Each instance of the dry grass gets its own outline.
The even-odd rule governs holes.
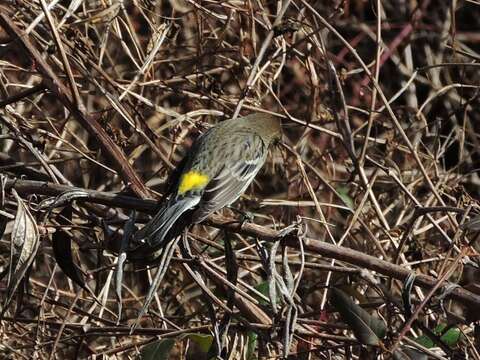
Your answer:
[[[0,264],[5,273],[1,293],[5,303],[16,279],[19,283],[0,326],[0,358],[135,358],[149,342],[172,348],[171,358],[208,358],[201,346],[221,338],[223,324],[228,323],[222,356],[233,359],[280,358],[287,353],[300,359],[384,358],[419,336],[446,324],[463,333],[461,340],[443,343],[435,337],[430,352],[437,358],[466,357],[479,360],[478,309],[480,302],[474,231],[464,232],[459,225],[479,211],[479,39],[480,2],[470,1],[286,1],[87,1],[3,0],[0,9],[0,168],[3,175],[0,220],[6,227],[0,245]],[[238,214],[227,210],[190,232],[193,260],[178,251],[149,310],[133,334],[128,333],[142,305],[155,270],[126,263],[120,301],[115,294],[116,249],[131,208],[152,212],[153,203],[132,198],[161,198],[164,180],[198,134],[217,121],[254,111],[269,112],[284,118],[284,144],[272,151],[262,172],[236,206],[253,214],[253,224],[237,225]],[[356,328],[329,299],[331,288],[342,289],[371,315],[380,317],[388,332],[380,342],[376,333],[367,339],[357,335],[372,328]],[[99,191],[77,201],[65,201],[65,207],[46,212],[39,202],[73,187]],[[224,253],[226,236],[232,242],[238,266],[237,296],[230,290]],[[55,261],[74,272],[67,253],[72,241],[72,257],[91,292],[82,289],[67,278]],[[416,286],[403,294],[413,302],[411,310],[402,304],[402,290],[409,271],[417,273]],[[27,234],[18,235],[21,203],[33,215],[25,215]],[[448,283],[460,283],[440,306],[439,299]],[[61,260],[52,249],[52,239],[64,245]],[[10,257],[11,249],[30,258],[26,263]],[[280,242],[278,231],[292,225],[294,229]],[[124,203],[110,195],[123,191]],[[26,180],[49,181],[43,186]],[[20,244],[11,246],[12,235]],[[116,317],[121,303],[122,318]],[[374,346],[360,346],[373,340]]]

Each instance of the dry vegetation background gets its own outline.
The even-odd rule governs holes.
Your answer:
[[[410,359],[480,358],[479,297],[475,222],[460,226],[479,212],[479,117],[480,2],[473,0],[306,1],[108,0],[2,0],[0,10],[0,112],[1,226],[3,235],[0,245],[1,294],[0,353],[1,359],[126,359],[209,358],[217,354],[230,359],[269,359],[286,357],[304,359],[383,358]],[[197,135],[219,120],[256,111],[273,113],[284,119],[284,142],[272,151],[258,179],[235,206],[253,214],[253,220],[240,224],[241,216],[227,209],[190,230],[191,255],[177,252],[148,311],[131,333],[157,267],[126,262],[121,279],[115,267],[123,233],[135,208],[139,227],[163,192],[162,184]],[[224,244],[231,242],[237,259],[225,261]]]

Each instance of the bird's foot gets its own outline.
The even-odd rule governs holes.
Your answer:
[[[242,218],[238,221],[243,225],[245,223],[249,223],[253,222],[254,217],[253,213],[246,211],[246,212],[234,207],[228,206],[229,209],[234,212],[240,215],[241,217]]]

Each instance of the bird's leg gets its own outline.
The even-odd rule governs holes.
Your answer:
[[[239,209],[232,206],[228,206],[226,207],[235,213],[239,214],[241,217],[241,221],[238,221],[242,224],[246,222],[248,223],[253,222],[254,217],[253,213],[247,211],[247,212],[244,211]]]
[[[238,276],[238,268],[236,256],[231,244],[230,233],[227,231],[225,231],[225,238],[224,242],[225,250],[225,258],[227,275],[227,279],[234,285],[236,285]]]

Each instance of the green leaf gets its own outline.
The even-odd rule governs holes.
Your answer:
[[[422,335],[418,337],[417,337],[414,341],[426,348],[431,348],[435,346],[434,342],[427,336],[426,335]]]
[[[268,298],[269,298],[269,282],[267,281],[265,281],[255,286],[255,289]],[[267,305],[271,304],[266,300],[260,297],[257,297],[258,300],[261,305]]]
[[[141,351],[141,360],[168,360],[172,349],[175,342],[173,339],[163,339],[158,341],[151,343],[143,347]]]
[[[186,337],[197,344],[199,348],[203,353],[207,353],[209,350],[212,344],[213,340],[213,336],[211,335],[196,333],[188,333],[190,334],[186,334]]]
[[[350,208],[350,209],[354,209],[354,204],[352,199],[348,193],[348,191],[349,191],[347,187],[338,187],[336,190],[342,200],[346,206]]]
[[[440,339],[447,345],[450,347],[455,347],[462,338],[462,334],[459,328],[455,327],[451,327],[447,332],[442,335]],[[442,326],[442,332],[445,327],[446,326]],[[438,332],[441,333],[441,331]]]
[[[257,345],[257,342],[258,334],[252,331],[249,331],[248,334],[248,340],[247,347],[246,358],[247,360],[251,360],[254,359],[254,356]]]
[[[440,338],[443,343],[450,347],[455,347],[462,338],[462,334],[459,328],[455,327],[452,327],[445,332]],[[431,348],[437,345],[426,335],[421,335],[415,339],[416,342],[423,346],[427,348]],[[434,330],[434,334],[438,335],[442,334],[445,329],[447,325],[445,324],[439,324]]]

